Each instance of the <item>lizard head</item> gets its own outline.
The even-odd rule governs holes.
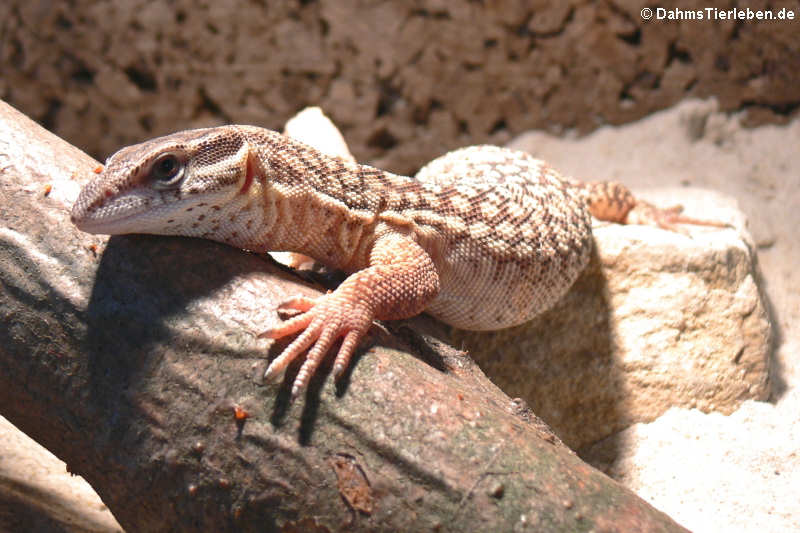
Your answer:
[[[86,232],[108,234],[143,233],[187,235],[200,235],[203,230],[197,220],[204,220],[204,212],[212,213],[236,194],[247,179],[250,170],[248,162],[249,149],[244,135],[235,126],[223,129],[213,128],[184,131],[121,149],[110,157],[101,173],[83,188],[71,212],[71,220],[80,229]]]

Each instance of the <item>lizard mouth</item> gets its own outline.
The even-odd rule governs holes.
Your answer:
[[[143,232],[143,228],[152,217],[150,213],[156,211],[153,205],[158,203],[155,198],[137,193],[124,192],[120,193],[98,181],[86,187],[77,198],[71,212],[71,222],[82,231],[97,234],[117,234]]]
[[[141,220],[142,213],[146,211],[145,202],[131,198],[118,198],[102,204],[90,203],[81,195],[76,202],[71,212],[70,220],[76,227],[82,231],[95,234],[118,234],[142,232],[143,220]]]
[[[130,224],[125,224],[135,217],[135,213],[116,218],[111,218],[106,216],[100,217],[82,216],[73,212],[71,219],[72,223],[80,230],[88,233],[97,234],[112,234],[135,233],[137,230],[125,230]]]

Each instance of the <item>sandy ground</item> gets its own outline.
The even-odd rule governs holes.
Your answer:
[[[584,180],[612,179],[621,181],[646,198],[648,188],[687,186],[716,190],[734,198],[749,220],[775,331],[771,403],[748,401],[731,416],[674,408],[651,424],[637,424],[616,437],[620,455],[607,471],[686,527],[695,531],[800,531],[800,319],[800,236],[800,119],[785,125],[743,129],[738,116],[718,113],[715,101],[689,101],[626,126],[603,128],[582,139],[559,138],[538,132],[527,133],[509,144],[549,161],[555,168]]]

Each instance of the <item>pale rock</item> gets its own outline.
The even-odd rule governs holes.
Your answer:
[[[510,395],[524,399],[569,445],[578,448],[609,435],[633,423],[653,420],[674,405],[730,413],[746,399],[766,399],[769,394],[770,323],[757,286],[752,241],[743,228],[743,216],[717,194],[704,190],[683,189],[645,196],[660,206],[674,205],[676,197],[687,198],[687,214],[735,224],[735,229],[685,225],[688,235],[652,227],[594,222],[595,254],[588,268],[556,306],[529,323],[496,332],[454,331],[454,345],[466,349],[496,384]]]

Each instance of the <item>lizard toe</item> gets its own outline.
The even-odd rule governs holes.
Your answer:
[[[320,300],[317,298],[311,298],[299,295],[282,302],[277,308],[277,312],[287,314],[299,312],[306,312],[313,308]]]
[[[271,382],[278,380],[283,374],[287,366],[317,340],[319,336],[319,327],[308,327],[303,333],[291,342],[276,359],[271,362],[264,375],[264,379]],[[279,335],[270,338],[279,338],[285,335]]]
[[[335,360],[333,369],[334,377],[337,381],[340,379],[344,372],[348,367],[353,354],[360,340],[366,333],[368,328],[363,330],[350,330],[345,336]]]
[[[314,343],[313,347],[309,351],[303,364],[294,381],[292,389],[292,397],[295,398],[299,396],[302,391],[306,389],[311,378],[321,363],[337,336],[337,328],[333,327],[324,327],[321,333]]]
[[[257,338],[279,339],[299,332],[305,330],[311,323],[314,317],[314,315],[310,312],[305,312],[296,316],[295,316],[279,325],[264,331],[257,336]]]

